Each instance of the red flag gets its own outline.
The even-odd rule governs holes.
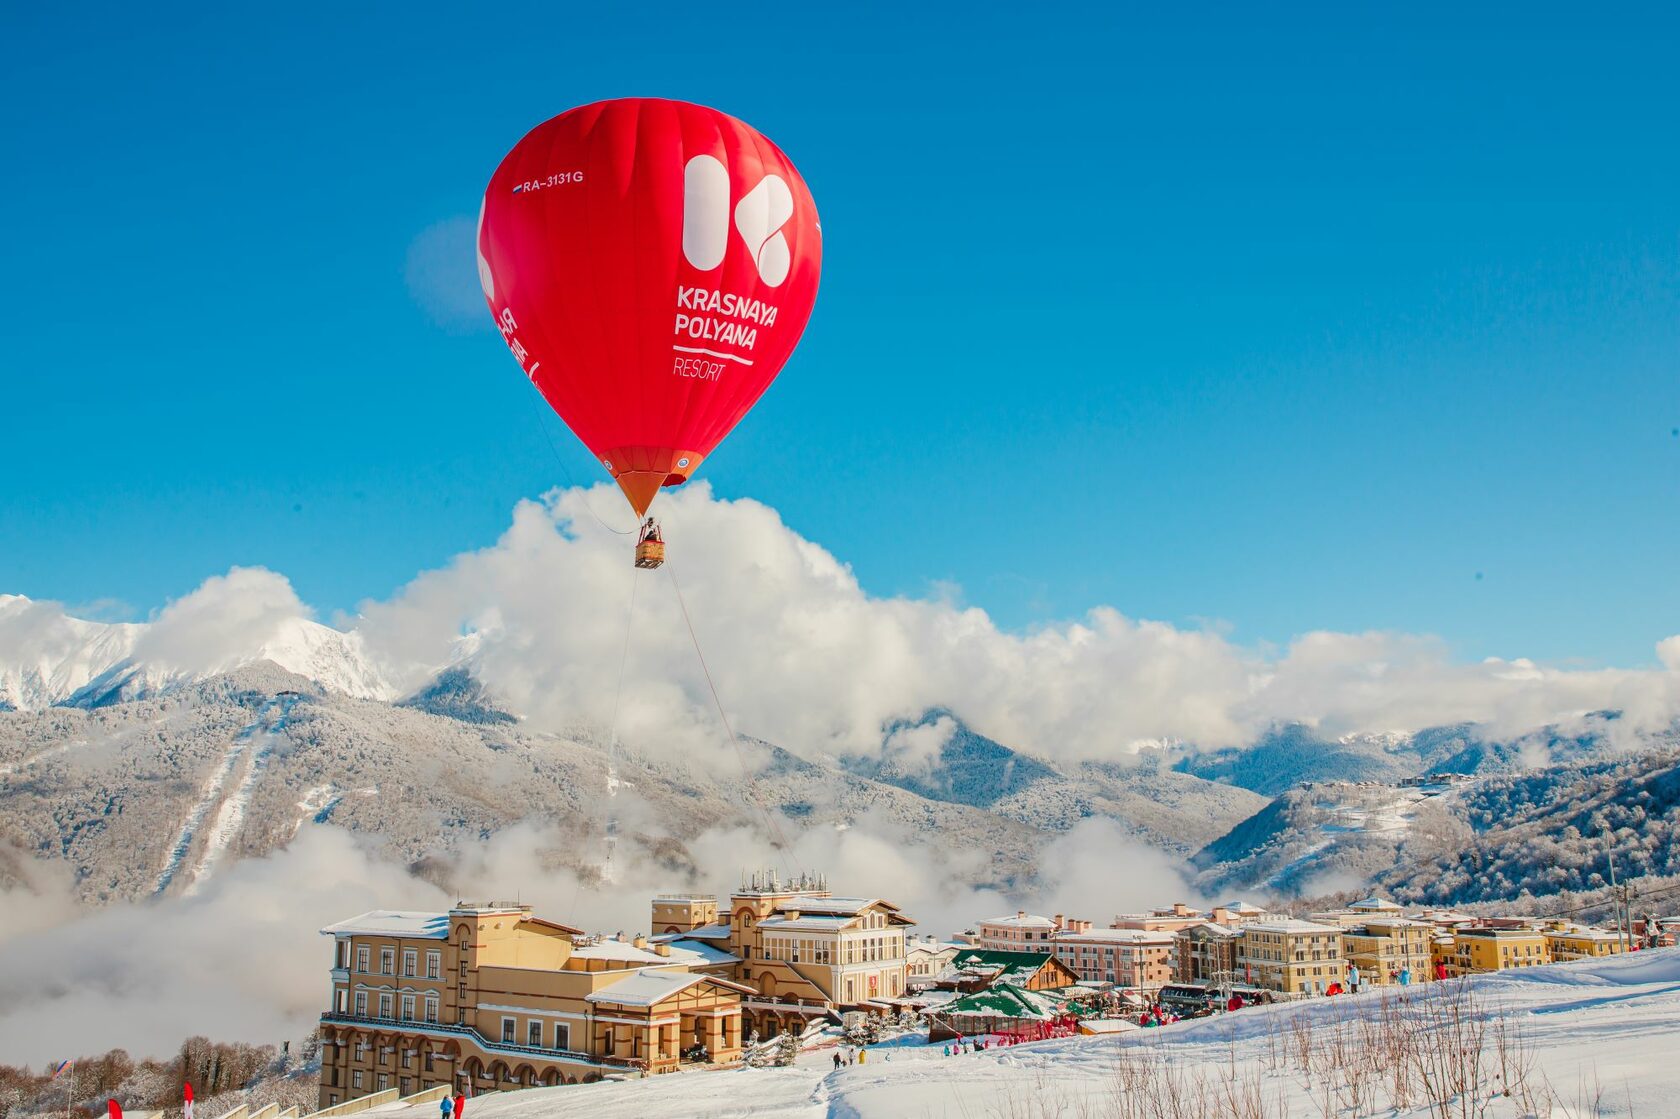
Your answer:
[[[123,1119],[123,1115],[122,1110],[118,1102],[114,1099],[108,1099],[108,1111],[109,1119]]]

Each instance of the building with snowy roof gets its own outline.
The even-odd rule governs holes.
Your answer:
[[[1335,925],[1292,919],[1267,919],[1242,926],[1238,948],[1238,965],[1245,982],[1286,995],[1321,995],[1346,983],[1346,963],[1342,947],[1342,929]]]
[[[955,952],[946,968],[933,978],[934,985],[940,988],[968,993],[999,985],[1013,986],[1026,990],[1048,990],[1069,987],[1079,982],[1079,977],[1056,957],[1036,952],[1017,952],[964,948]]]
[[[715,953],[693,969],[724,976],[754,989],[742,1002],[747,1028],[765,1037],[821,1019],[837,1020],[848,1011],[884,1012],[909,992],[906,932],[914,923],[896,905],[882,898],[833,895],[824,876],[800,873],[785,880],[775,870],[764,870],[747,875],[728,899],[688,893],[660,894],[652,900],[654,939],[704,954],[692,941],[703,941]]]
[[[737,1061],[742,1049],[742,1000],[752,989],[727,977],[703,971],[710,958],[700,950],[636,939],[590,937],[571,927],[536,917],[527,905],[462,904],[446,912],[373,910],[320,930],[334,939],[331,1005],[321,1018],[320,1106],[326,1108],[393,1088],[404,1096],[434,1087],[472,1095],[518,1087],[592,1081],[615,1071],[669,1072],[692,1058],[712,1063]]]

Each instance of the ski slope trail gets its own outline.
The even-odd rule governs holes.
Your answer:
[[[186,881],[185,895],[196,894],[208,877],[216,862],[242,826],[252,790],[266,764],[267,758],[286,728],[289,713],[299,697],[290,694],[269,699],[258,712],[256,718],[237,733],[211,775],[180,830],[154,888],[154,895],[163,896],[178,881]],[[243,763],[244,769],[230,795],[226,790]],[[215,814],[207,833],[203,829],[213,810]]]

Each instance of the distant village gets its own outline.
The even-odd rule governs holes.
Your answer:
[[[1490,917],[1435,910],[1408,913],[1380,896],[1297,917],[1233,900],[1204,911],[1184,904],[1115,916],[1107,923],[1021,911],[983,919],[947,940],[910,935],[915,922],[888,899],[835,895],[822,875],[781,876],[769,870],[748,875],[727,898],[695,893],[661,894],[651,898],[648,934],[601,936],[537,916],[528,905],[461,903],[446,912],[371,911],[322,929],[333,941],[331,1004],[321,1018],[320,1119],[399,1099],[426,1100],[739,1064],[827,1029],[863,1053],[884,1029],[925,1031],[932,1044],[989,1047],[1058,1036],[1110,1034],[1277,1001],[1314,998],[1674,945],[1680,919],[1634,918],[1607,930],[1554,918]]]

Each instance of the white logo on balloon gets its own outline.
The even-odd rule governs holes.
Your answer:
[[[686,163],[684,177],[683,252],[689,263],[699,270],[710,271],[720,266],[726,253],[730,218],[730,189],[728,171],[716,157],[700,154]],[[780,286],[791,270],[791,249],[781,229],[793,216],[793,195],[786,182],[777,175],[767,175],[734,206],[734,226],[751,254],[762,281],[770,287]]]

